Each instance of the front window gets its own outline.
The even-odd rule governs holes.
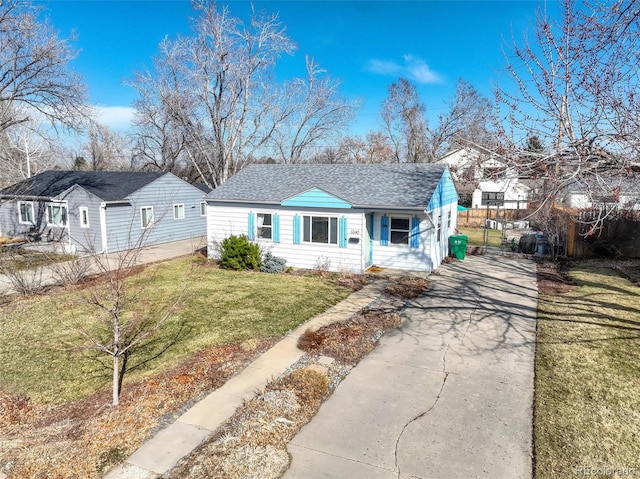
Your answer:
[[[153,215],[153,209],[152,205],[147,207],[141,207],[140,212],[141,210],[141,225],[142,229],[145,229],[151,226],[152,226],[154,220]]]
[[[313,243],[338,244],[338,217],[304,216],[303,219],[303,241]]]
[[[185,217],[185,213],[184,204],[177,204],[173,205],[173,214],[174,220],[184,219]]]
[[[264,213],[257,213],[257,237],[264,239],[272,239],[272,215]]]
[[[19,218],[19,222],[22,224],[34,224],[34,206],[32,202],[18,202]]]
[[[48,224],[51,226],[62,227],[66,226],[67,222],[67,209],[66,205],[53,203],[47,205],[47,212]]]
[[[390,222],[390,242],[393,244],[409,244],[410,226],[410,219],[405,217],[391,217]]]

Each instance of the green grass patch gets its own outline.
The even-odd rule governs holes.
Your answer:
[[[635,474],[640,474],[640,456],[637,451],[640,437],[640,287],[633,285],[610,270],[583,267],[572,271],[571,276],[579,286],[575,291],[555,296],[539,296],[538,342],[536,354],[535,409],[534,437],[536,456],[535,476],[540,479],[585,475],[586,468],[603,473],[598,476],[611,477],[621,475],[613,471],[635,470]]]
[[[458,229],[460,234],[468,236],[468,245],[475,246],[485,246],[485,234],[487,234],[487,245],[500,247],[502,239],[502,232],[498,230],[494,230],[482,228],[471,228],[463,227]]]
[[[192,259],[180,259],[152,266],[127,280],[128,290],[139,293],[130,303],[126,314],[148,313],[156,318],[173,303],[186,284],[186,294],[178,310],[153,339],[134,353],[131,364],[153,358],[170,345],[161,355],[126,376],[130,380],[174,366],[191,355],[209,346],[231,342],[280,336],[347,296],[350,291],[315,276],[278,275],[262,273],[234,272],[205,267],[193,267]],[[110,372],[96,360],[85,357],[67,346],[82,343],[77,330],[85,330],[94,335],[102,334],[95,320],[98,310],[86,303],[91,290],[103,296],[109,291],[104,284],[97,283],[87,288],[70,288],[54,294],[16,301],[0,308],[0,327],[3,333],[3,344],[0,350],[0,388],[48,403],[61,403],[82,397],[110,383]],[[109,363],[110,356],[103,355],[97,358]]]

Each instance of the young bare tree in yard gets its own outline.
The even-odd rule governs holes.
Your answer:
[[[99,275],[100,283],[86,288],[82,294],[81,302],[89,306],[91,310],[92,326],[76,330],[83,340],[83,345],[71,347],[86,353],[95,353],[93,357],[102,363],[104,367],[111,370],[112,380],[112,406],[118,406],[124,378],[127,372],[140,367],[151,359],[142,357],[136,364],[131,364],[136,352],[154,338],[173,316],[186,297],[187,281],[182,282],[185,286],[175,298],[167,298],[163,305],[151,304],[147,297],[149,293],[149,280],[140,285],[131,276],[139,262],[144,241],[140,241],[133,249],[110,255],[100,254],[94,257],[92,272]],[[175,338],[157,351],[152,358],[157,357],[178,339],[181,329]],[[102,361],[101,357],[108,357],[108,362]]]
[[[565,0],[548,8],[559,8],[558,16],[540,7],[530,37],[515,41],[505,54],[509,83],[503,83],[495,93],[509,121],[502,134],[503,145],[512,164],[521,171],[534,171],[545,181],[546,207],[557,200],[564,189],[572,184],[580,184],[589,195],[595,210],[601,212],[592,223],[591,233],[596,233],[604,218],[616,210],[606,206],[605,202],[619,200],[621,188],[638,191],[640,164],[638,160],[638,119],[640,115],[640,104],[637,99],[638,58],[637,53],[640,47],[637,6],[631,2],[583,3]],[[525,136],[535,137],[551,151],[525,151]]]

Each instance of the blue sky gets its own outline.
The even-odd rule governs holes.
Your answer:
[[[469,1],[294,1],[255,1],[256,8],[279,14],[289,35],[299,48],[292,57],[283,58],[277,68],[277,77],[286,78],[304,74],[305,55],[310,56],[333,77],[342,81],[341,93],[346,97],[360,100],[362,106],[354,122],[353,133],[360,133],[379,128],[379,110],[389,85],[402,75],[416,84],[431,121],[443,110],[454,92],[458,77],[467,80],[483,93],[491,98],[491,87],[504,63],[501,48],[513,31],[518,40],[533,19],[538,2],[533,0]],[[40,2],[51,21],[64,37],[74,30],[78,40],[74,44],[80,51],[79,58],[73,62],[73,68],[84,76],[92,104],[105,108],[102,121],[117,130],[125,132],[136,92],[123,84],[123,80],[131,77],[135,71],[150,65],[159,43],[165,36],[172,37],[189,32],[189,17],[194,13],[188,1],[156,0],[133,1],[125,0],[51,0]],[[235,16],[246,19],[250,8],[249,1],[237,0],[218,4],[227,4]]]

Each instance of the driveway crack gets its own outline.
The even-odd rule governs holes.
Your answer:
[[[413,423],[429,414],[436,406],[440,398],[449,374],[446,370],[446,357],[451,345],[447,345],[442,361],[443,361],[443,371],[444,375],[443,380],[437,395],[434,401],[429,408],[414,417],[404,425],[396,441],[394,454],[395,464],[395,470],[396,470],[398,479],[400,479],[401,471],[398,462],[398,447],[405,430]]]

